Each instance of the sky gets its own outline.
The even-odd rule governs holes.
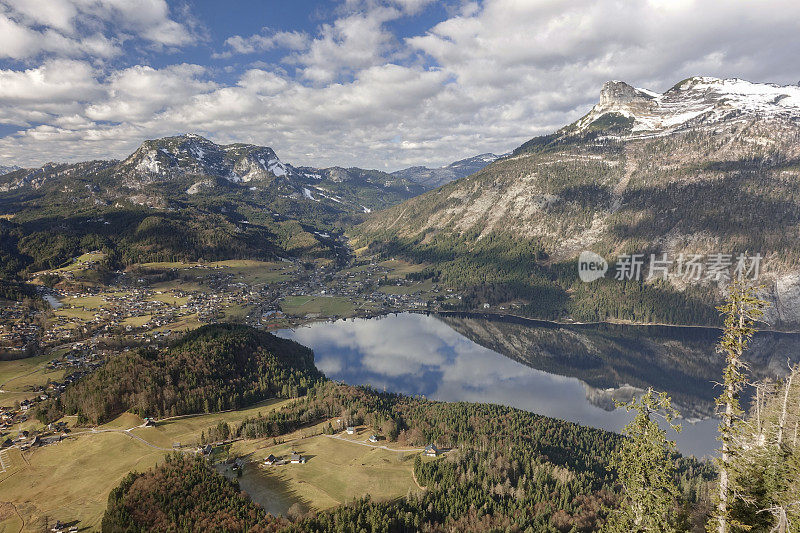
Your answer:
[[[394,170],[414,165],[438,166],[484,152],[505,153],[535,136],[551,132],[583,116],[598,99],[603,82],[617,79],[661,93],[688,76],[738,77],[756,82],[796,84],[800,79],[800,3],[795,0],[328,0],[187,0],[0,0],[0,165],[38,166],[49,161],[125,158],[146,139],[186,133],[200,134],[218,143],[245,142],[272,147],[284,162],[322,167],[335,165]]]

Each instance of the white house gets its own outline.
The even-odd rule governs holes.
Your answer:
[[[434,444],[430,444],[425,448],[424,453],[424,455],[431,457],[437,457],[440,452],[440,451]]]

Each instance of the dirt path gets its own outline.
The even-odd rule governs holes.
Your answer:
[[[128,429],[99,429],[93,428],[88,431],[78,432],[74,432],[68,435],[66,438],[76,437],[104,433],[116,433],[125,435],[133,439],[141,442],[151,448],[162,451],[178,451],[184,453],[198,453],[194,450],[188,450],[173,448],[166,448],[154,445],[138,435],[131,433],[132,430],[144,427],[142,426],[136,426]]]
[[[422,490],[426,490],[426,487],[422,486],[419,482],[416,476],[415,470],[416,469],[412,468],[412,477],[414,482],[418,487],[418,488]]]
[[[373,448],[377,448],[389,451],[396,452],[406,453],[415,452],[423,452],[425,448],[391,448],[387,446],[383,445],[379,445],[366,442],[363,442],[345,438],[338,435],[324,435],[330,438],[335,439],[354,444],[356,444]]]

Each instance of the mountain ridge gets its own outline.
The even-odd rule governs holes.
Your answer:
[[[714,321],[713,303],[720,298],[724,284],[708,281],[696,284],[670,278],[666,284],[583,284],[577,280],[576,256],[583,250],[595,251],[610,261],[613,276],[614,257],[626,253],[668,253],[672,258],[692,254],[761,252],[767,297],[773,304],[767,318],[781,325],[800,323],[800,247],[794,235],[800,234],[800,201],[796,186],[800,172],[800,87],[757,84],[743,81],[696,77],[683,80],[661,95],[619,82],[606,83],[596,106],[583,117],[553,133],[534,138],[478,172],[373,215],[353,232],[360,245],[421,262],[433,262],[432,272],[463,288],[477,288],[471,303],[508,304],[517,293],[531,312],[545,300],[553,314],[590,320],[611,318],[646,321],[659,300],[685,307],[686,317],[657,315],[669,322],[691,318],[689,309],[707,306],[701,322]],[[537,252],[528,263],[521,256],[523,248]],[[642,307],[643,293],[632,293],[633,289],[650,294],[646,310]]]
[[[424,166],[413,166],[390,173],[393,175],[405,178],[420,184],[430,189],[436,188],[449,182],[469,175],[480,170],[494,161],[509,154],[499,155],[499,156],[492,153],[483,153],[478,155],[456,161],[445,166],[435,168],[431,168]]]

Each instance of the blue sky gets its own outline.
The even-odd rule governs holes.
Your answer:
[[[192,131],[218,142],[249,142],[271,146],[285,162],[320,166],[349,165],[390,170],[418,164],[436,166],[483,152],[504,153],[536,135],[548,133],[582,116],[597,100],[602,83],[613,78],[661,92],[690,75],[738,77],[758,82],[796,83],[798,79],[800,3],[793,0],[736,1],[732,0],[642,0],[627,3],[616,0],[345,0],[333,1],[289,0],[239,1],[89,0],[0,0],[0,165],[36,166],[45,162],[125,157],[145,139]]]

